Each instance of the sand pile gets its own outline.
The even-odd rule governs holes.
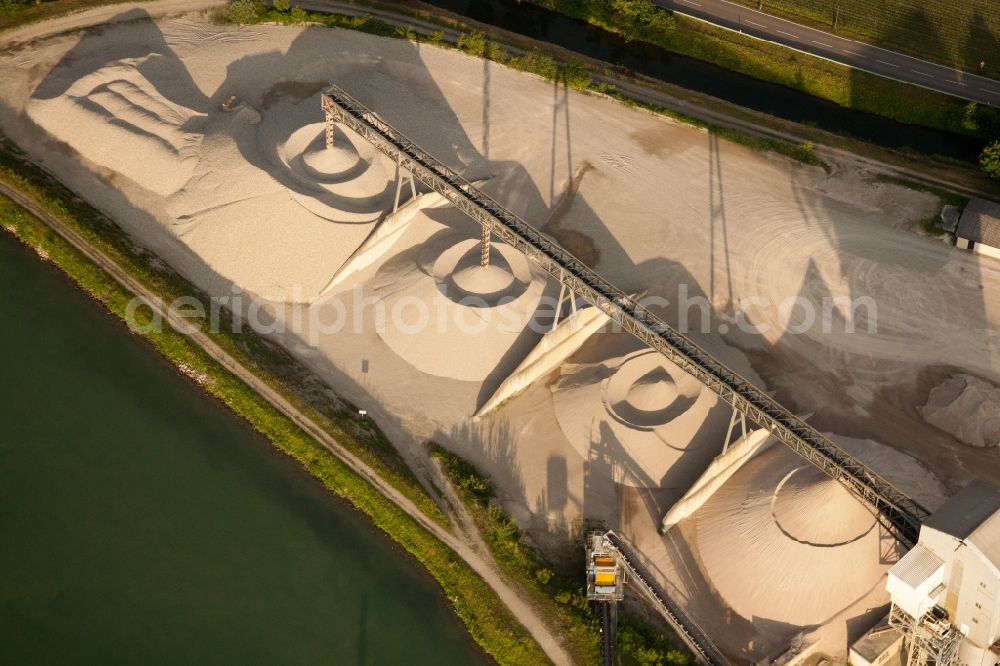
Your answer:
[[[892,561],[893,542],[879,539],[883,534],[869,510],[842,487],[783,446],[775,444],[746,463],[694,514],[697,548],[707,577],[730,607],[748,620],[770,620],[801,627],[819,623],[846,608],[882,583],[882,576]],[[933,511],[944,502],[947,493],[939,480],[912,457],[876,442],[826,433],[833,441]]]
[[[301,87],[304,96],[255,101],[255,95],[239,94],[240,104],[230,112],[211,102],[189,78],[184,66],[166,50],[136,57],[129,55],[141,50],[127,38],[101,49],[91,40],[49,74],[25,105],[31,119],[71,149],[92,170],[131,200],[142,202],[164,218],[161,229],[129,228],[156,251],[172,250],[177,237],[196,255],[169,258],[184,270],[195,271],[210,291],[228,292],[229,281],[266,300],[302,302],[313,299],[364,240],[392,202],[394,167],[365,141],[346,129],[336,128],[334,148],[326,148],[318,91],[327,85],[322,79]],[[145,225],[149,220],[138,216],[128,222]]]
[[[168,199],[168,212],[177,219],[170,229],[207,261],[214,272],[269,300],[300,302],[313,300],[336,272],[366,238],[388,204],[386,196],[377,192],[392,188],[377,160],[368,163],[362,154],[352,154],[346,134],[334,153],[327,156],[321,123],[303,128],[298,122],[298,113],[315,119],[319,99],[309,99],[290,109],[282,103],[260,112],[246,106],[235,113],[210,111],[206,122],[199,161],[187,183]],[[309,175],[309,161],[314,161],[316,169],[327,168],[327,182]],[[294,136],[299,145],[290,146],[283,136]],[[287,161],[282,163],[278,149]]]
[[[721,450],[728,419],[728,409],[704,386],[652,350],[642,350],[598,363],[564,367],[563,376],[551,387],[557,420],[561,429],[580,454],[586,457],[593,443],[598,442],[613,453],[617,451],[624,473],[620,482],[637,487],[658,486],[662,484],[683,485],[682,476],[692,482],[711,458]],[[667,480],[668,473],[680,473],[678,477]]]
[[[204,117],[192,110],[170,102],[140,71],[160,66],[164,56],[153,54],[144,57],[123,59],[76,80],[50,81],[50,86],[65,85],[65,92],[54,97],[33,99],[29,107],[32,118],[55,136],[59,136],[83,156],[95,164],[120,174],[152,192],[164,196],[177,192],[190,177],[197,162]]]
[[[874,520],[872,514],[841,485],[813,466],[792,469],[779,483],[771,499],[771,514],[779,529],[789,538],[802,543],[819,546],[833,546],[846,544],[862,537],[867,531],[864,526],[872,527]]]
[[[269,156],[278,169],[276,175],[288,188],[295,201],[317,215],[336,222],[370,222],[380,217],[391,204],[395,188],[394,171],[387,159],[368,142],[346,127],[335,125],[333,147],[326,147],[325,122],[312,122],[317,115],[310,99],[308,105],[283,103],[265,112],[258,128],[258,141],[261,152]],[[289,124],[289,117],[296,118],[300,116],[302,125]],[[298,128],[287,134],[292,127]]]
[[[800,626],[819,625],[879,585],[888,566],[880,554],[880,533],[873,515],[844,488],[782,446],[775,446],[758,455],[732,476],[695,514],[698,550],[708,578],[728,605],[741,616],[754,621],[764,620]]]
[[[525,327],[535,314],[547,282],[543,274],[533,270],[525,256],[504,243],[492,243],[489,267],[480,266],[480,245],[475,224],[464,219],[459,227],[450,228],[420,213],[412,224],[428,236],[426,240],[411,245],[381,266],[371,282],[378,299],[382,324],[376,323],[379,335],[392,351],[422,372],[458,380],[482,382],[497,370],[503,360],[513,367],[524,353],[513,354],[512,347],[519,342],[533,343],[540,336]]]
[[[1000,387],[971,375],[959,374],[950,377],[931,391],[926,404],[919,410],[924,419],[930,424],[953,435],[964,443],[978,447],[1000,447]]]

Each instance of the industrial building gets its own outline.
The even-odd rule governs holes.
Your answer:
[[[875,630],[856,643],[850,651],[853,664],[883,664],[895,659],[908,666],[919,664],[978,666],[1000,665],[1000,489],[975,480],[960,491],[924,522],[916,545],[893,566],[888,575],[887,588],[892,602],[887,624],[897,637]],[[880,645],[881,651],[871,649]]]

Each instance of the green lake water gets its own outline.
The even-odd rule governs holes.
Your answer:
[[[336,499],[219,404],[203,394],[54,269],[0,231],[0,664],[484,664],[489,660],[473,644],[429,575],[360,515]]]

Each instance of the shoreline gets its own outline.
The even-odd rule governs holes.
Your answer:
[[[298,461],[306,472],[321,481],[332,494],[349,502],[394,542],[415,558],[438,582],[459,620],[464,623],[472,639],[498,663],[571,663],[557,638],[549,633],[530,605],[497,575],[493,567],[419,509],[416,505],[252,372],[200,330],[186,337],[168,326],[162,333],[141,336],[183,374],[182,364],[208,377],[213,382],[196,382],[272,443],[276,450]],[[0,193],[25,213],[21,226],[5,226],[5,230],[56,267],[121,321],[122,298],[134,294],[156,303],[158,295],[81,237],[43,205],[14,186],[0,172]],[[534,627],[511,632],[521,618],[532,618]],[[159,314],[176,326],[185,324],[172,319],[170,310],[164,307]],[[465,566],[462,583],[455,583],[455,566]],[[53,235],[48,238],[30,239],[41,230]],[[297,429],[300,436],[294,440],[288,426]],[[487,586],[494,601],[482,598]],[[75,271],[66,253],[76,259]],[[261,401],[252,405],[250,392]],[[168,343],[175,345],[173,354],[168,351]],[[433,558],[444,558],[438,567]],[[244,395],[239,395],[238,386],[245,388]],[[90,276],[79,273],[89,269]],[[266,418],[279,423],[265,423]]]

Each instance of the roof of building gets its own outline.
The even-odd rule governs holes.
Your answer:
[[[924,522],[924,526],[950,535],[974,547],[996,570],[1000,572],[1000,488],[977,480],[967,485]]]
[[[896,642],[902,639],[902,635],[895,629],[888,626],[887,619],[884,619],[875,627],[851,645],[851,649],[871,664]]]
[[[956,233],[958,237],[991,246],[1000,249],[1000,204],[983,199],[973,198],[963,211]]]
[[[953,536],[961,540],[967,539],[979,528],[989,521],[989,518],[1000,510],[1000,488],[978,480],[973,480],[947,501],[935,512],[923,522],[925,526]],[[1000,520],[995,527],[1000,528]]]
[[[974,545],[989,561],[997,571],[1000,571],[1000,513],[999,513],[988,519],[967,538],[966,542]]]
[[[904,556],[891,568],[891,575],[898,579],[912,589],[916,589],[940,568],[944,565],[944,561],[928,549],[919,543]]]

